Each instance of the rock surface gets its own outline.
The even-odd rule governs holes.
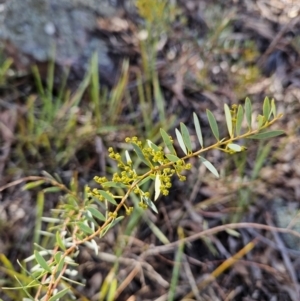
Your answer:
[[[102,76],[109,83],[113,82],[116,65],[109,53],[109,48],[104,36],[97,32],[97,17],[110,17],[116,14],[118,10],[118,4],[116,1],[100,0],[10,0],[2,5],[0,35],[0,39],[3,43],[6,51],[15,58],[18,66],[25,67],[32,63],[33,60],[37,62],[46,62],[53,57],[55,57],[55,62],[60,66],[71,66],[73,71],[78,75],[83,75],[87,68],[89,59],[94,52],[98,53],[99,68]]]

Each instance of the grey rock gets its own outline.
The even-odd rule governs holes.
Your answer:
[[[5,8],[0,14],[0,21],[2,24],[0,27],[0,41],[4,42],[6,50],[15,57],[18,57],[19,65],[24,66],[28,65],[34,60],[38,62],[46,62],[53,57],[55,57],[55,62],[61,66],[70,66],[79,73],[83,74],[88,64],[88,60],[94,52],[98,53],[99,68],[104,76],[111,80],[116,66],[109,53],[109,48],[105,39],[100,35],[94,34],[97,30],[97,16],[108,17],[112,16],[117,13],[117,9],[113,2],[114,1],[102,0],[11,0],[5,3]]]

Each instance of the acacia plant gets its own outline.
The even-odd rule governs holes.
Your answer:
[[[163,144],[159,146],[148,140],[144,143],[135,137],[125,139],[131,150],[125,152],[124,158],[112,148],[108,149],[110,158],[116,161],[119,171],[113,175],[111,180],[97,175],[94,179],[99,188],[86,187],[81,196],[77,192],[77,188],[68,188],[53,177],[32,177],[35,181],[27,184],[27,189],[49,182],[53,187],[46,188],[50,190],[63,190],[65,194],[61,201],[59,208],[53,210],[53,218],[43,219],[53,225],[47,229],[47,235],[52,235],[55,239],[52,248],[46,249],[36,244],[36,249],[31,257],[27,258],[25,262],[35,262],[29,271],[27,271],[30,281],[20,285],[28,297],[23,300],[31,300],[54,301],[71,292],[70,288],[72,283],[80,284],[72,280],[72,273],[76,272],[76,258],[79,252],[79,245],[86,245],[94,249],[97,254],[98,248],[95,239],[100,239],[117,223],[124,218],[122,212],[130,216],[134,208],[131,197],[134,193],[139,199],[138,206],[145,209],[149,207],[157,213],[154,201],[161,195],[167,196],[172,185],[171,177],[177,176],[181,182],[186,179],[182,172],[191,168],[190,158],[199,157],[200,164],[204,164],[208,170],[218,177],[218,170],[202,155],[211,150],[217,149],[230,154],[243,151],[247,149],[238,142],[247,139],[262,139],[274,137],[285,133],[280,130],[267,131],[268,128],[280,118],[282,114],[277,114],[274,100],[265,99],[263,105],[263,113],[257,117],[257,122],[252,123],[253,115],[251,101],[247,98],[244,105],[233,105],[230,109],[228,104],[224,104],[225,118],[228,130],[227,138],[220,138],[218,125],[212,112],[207,110],[207,117],[212,133],[217,141],[211,145],[206,145],[203,139],[200,123],[197,114],[193,114],[195,129],[199,144],[198,148],[194,151],[187,125],[180,123],[180,129],[174,129],[177,141],[185,156],[179,156],[174,146],[174,139],[161,128],[160,132]],[[142,174],[138,174],[134,167],[134,161],[138,157],[147,170]],[[155,191],[153,199],[149,192],[142,189],[147,181],[154,181]]]

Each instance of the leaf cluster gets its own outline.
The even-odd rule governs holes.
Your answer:
[[[109,181],[106,177],[95,176],[94,180],[102,189],[86,187],[84,195],[79,198],[76,183],[71,183],[69,189],[62,185],[60,181],[49,175],[27,185],[27,189],[33,188],[48,181],[57,189],[64,190],[66,193],[60,208],[54,210],[55,218],[43,219],[50,224],[47,234],[55,239],[55,249],[46,250],[37,245],[34,255],[27,259],[27,261],[35,261],[36,265],[31,270],[27,272],[33,281],[24,287],[20,282],[20,287],[28,294],[29,300],[57,300],[69,291],[66,287],[60,287],[62,281],[73,283],[72,277],[78,253],[78,246],[84,244],[91,248],[97,253],[98,247],[95,239],[103,237],[113,226],[125,217],[120,212],[130,215],[134,209],[130,201],[134,194],[139,200],[138,206],[144,209],[149,207],[157,213],[157,209],[154,203],[160,195],[168,195],[169,191],[172,186],[172,177],[177,176],[181,182],[186,180],[184,173],[193,167],[188,161],[192,157],[199,157],[199,163],[204,165],[216,177],[220,176],[217,170],[202,154],[215,148],[231,154],[247,150],[237,142],[244,139],[262,139],[274,137],[283,134],[283,131],[268,131],[266,130],[282,116],[277,114],[274,100],[264,99],[262,114],[257,116],[257,123],[253,122],[253,114],[251,101],[247,98],[244,105],[234,105],[230,107],[225,103],[224,112],[228,134],[226,138],[221,138],[218,124],[215,117],[211,111],[207,110],[206,115],[212,134],[217,139],[214,144],[208,145],[204,142],[200,121],[196,113],[193,113],[194,127],[199,146],[194,145],[188,128],[184,123],[180,123],[180,127],[175,130],[177,143],[185,156],[180,156],[176,150],[173,138],[163,129],[159,129],[163,144],[158,146],[148,139],[145,143],[134,137],[124,139],[129,147],[123,156],[112,148],[109,148],[109,157],[116,162],[119,169]],[[152,201],[149,191],[143,189],[148,181],[154,181],[155,194]],[[138,174],[134,168],[137,157],[145,168],[145,172]],[[29,294],[29,290],[32,286],[37,287],[37,292],[35,298]]]

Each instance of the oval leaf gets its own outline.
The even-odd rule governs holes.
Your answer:
[[[158,198],[160,194],[161,181],[159,175],[160,174],[157,174],[155,180],[155,195],[154,200],[156,201]]]
[[[59,247],[64,251],[66,250],[66,248],[60,235],[60,233],[58,230],[56,233],[56,241]]]
[[[175,129],[176,136],[180,146],[184,153],[187,155],[187,150],[185,145],[181,134],[178,129]]]
[[[176,155],[176,152],[173,146],[173,144],[168,134],[162,129],[160,129],[160,132],[164,142],[166,146],[172,154]]]
[[[99,220],[104,221],[106,221],[106,219],[104,215],[99,211],[96,208],[92,207],[87,207],[87,209],[92,215],[93,216]]]
[[[137,184],[140,186],[141,186],[145,183],[152,179],[152,177],[150,176],[148,176],[142,180]]]
[[[200,156],[199,157],[201,161],[212,174],[213,174],[218,178],[219,178],[219,174],[215,167],[210,162],[204,158]]]
[[[246,118],[248,125],[248,126],[251,131],[252,125],[252,107],[250,99],[247,97],[245,101],[245,112]]]
[[[115,205],[118,205],[114,198],[107,192],[102,190],[98,190],[99,193],[109,202]]]
[[[45,183],[45,181],[43,180],[38,180],[40,181],[36,181],[25,184],[22,188],[22,190],[27,190],[32,189],[41,185]]]
[[[134,149],[134,150],[139,158],[148,166],[151,167],[151,165],[145,157],[140,147],[134,143],[132,143],[132,145]]]
[[[189,132],[186,126],[184,125],[186,124],[180,123],[180,127],[183,140],[185,144],[185,145],[190,152],[192,152],[192,146],[190,138]]]
[[[156,213],[158,213],[157,206],[156,208],[155,204],[151,201],[152,200],[146,197],[143,197],[143,199],[148,206]]]
[[[165,155],[170,161],[175,162],[176,162],[181,159],[176,156],[171,154],[167,154]]]
[[[268,97],[265,97],[263,105],[263,114],[264,116],[266,121],[268,121],[270,116],[271,108],[270,101]]]
[[[237,113],[236,128],[236,135],[239,136],[240,134],[242,124],[244,115],[244,111],[242,106],[240,105],[239,105]]]
[[[215,118],[211,111],[207,109],[206,111],[209,123],[212,131],[216,139],[219,141],[219,132],[217,123]]]
[[[225,102],[224,107],[226,122],[227,126],[230,137],[233,137],[232,122],[232,118],[229,106],[228,106]]]
[[[120,188],[124,188],[128,187],[124,184],[122,183],[118,183],[111,181],[110,181],[100,184],[104,187],[109,187]]]
[[[243,150],[241,146],[237,144],[236,144],[231,143],[227,144],[228,148],[230,148],[232,150],[236,152],[239,152]]]
[[[58,299],[63,297],[67,292],[68,294],[69,288],[67,288],[65,289],[61,291],[60,291],[50,298],[49,301],[54,301],[58,300]]]
[[[274,130],[276,131],[272,131],[260,133],[246,137],[249,139],[265,139],[274,137],[285,134],[285,132],[281,130]]]
[[[203,149],[203,140],[201,128],[200,123],[198,117],[195,113],[193,113],[194,123],[198,139],[201,146]]]
[[[131,162],[132,163],[131,157],[130,156],[128,150],[125,151],[125,156],[127,164]]]
[[[50,273],[52,272],[51,269],[43,257],[43,256],[39,254],[39,252],[35,250],[34,253],[35,258],[38,264],[46,271]]]
[[[150,140],[147,140],[147,142],[148,146],[154,150],[159,151],[159,147]]]
[[[94,232],[91,228],[82,222],[77,222],[76,224],[79,228],[79,229],[85,233],[89,234],[93,234]]]

